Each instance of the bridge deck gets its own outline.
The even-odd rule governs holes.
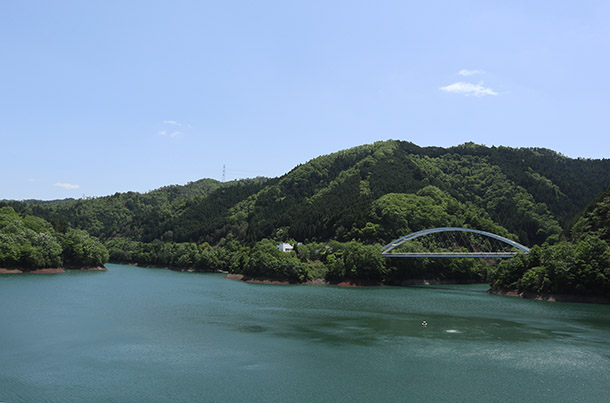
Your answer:
[[[432,257],[455,258],[463,257],[486,258],[484,257],[493,258],[507,258],[514,257],[521,252],[459,252],[455,253],[449,252],[411,252],[409,253],[382,253],[383,256],[388,257]]]

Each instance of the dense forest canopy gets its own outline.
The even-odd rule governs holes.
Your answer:
[[[41,218],[29,215],[21,216],[10,207],[0,207],[0,268],[19,268],[29,270],[44,268],[66,267],[73,268],[102,266],[109,259],[108,251],[96,238],[90,237],[86,230],[68,229],[63,233],[56,232],[49,222]]]

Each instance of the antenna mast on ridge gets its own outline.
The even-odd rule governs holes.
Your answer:
[[[226,166],[224,163],[223,166],[222,177],[222,181],[224,184],[226,177]]]

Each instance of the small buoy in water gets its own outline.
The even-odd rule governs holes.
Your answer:
[[[425,320],[422,322],[422,326],[426,327],[428,324]]]
[[[498,337],[498,341],[501,341],[501,337]]]

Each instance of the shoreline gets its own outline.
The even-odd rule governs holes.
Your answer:
[[[230,272],[223,270],[213,270],[209,269],[209,270],[198,269],[193,267],[183,268],[169,266],[165,265],[143,264],[128,262],[123,262],[111,261],[107,264],[115,264],[133,266],[144,268],[165,269],[173,271],[185,272],[192,273],[223,273],[227,274]]]
[[[310,280],[304,282],[281,280],[276,280],[265,278],[256,278],[250,277],[240,274],[228,274],[225,278],[230,280],[256,284],[285,285],[307,285],[314,284],[331,285],[343,287],[364,287],[387,286],[395,286],[402,287],[428,285],[467,284],[488,284],[486,283],[450,280],[445,281],[422,279],[405,280],[398,282],[385,283],[377,281],[345,280],[334,282],[330,282],[322,279]],[[574,294],[540,294],[523,292],[519,292],[515,290],[499,289],[490,289],[486,293],[502,296],[516,297],[541,301],[554,302],[588,303],[595,304],[610,304],[610,297],[596,296],[590,296]]]
[[[64,273],[67,271],[107,271],[106,267],[102,266],[95,266],[93,267],[67,267],[51,268],[29,269],[14,269],[0,268],[0,274],[49,274]]]
[[[189,273],[221,273],[226,274],[225,278],[230,280],[256,284],[283,285],[332,285],[342,287],[364,287],[395,286],[402,287],[428,285],[461,284],[483,284],[475,281],[446,280],[414,279],[391,282],[385,282],[369,280],[352,280],[346,279],[338,281],[329,281],[322,279],[309,280],[304,282],[297,281],[250,277],[242,274],[236,274],[220,270],[202,270],[194,268],[181,268],[156,265],[144,265],[136,263],[120,262],[109,262],[109,263],[135,266],[145,268],[156,268]],[[610,304],[610,297],[573,294],[541,294],[529,292],[522,292],[512,289],[496,289],[490,288],[487,292],[494,295],[505,296],[552,302],[590,303],[595,304]],[[68,271],[107,271],[106,266],[86,267],[71,267],[30,269],[12,269],[0,267],[0,275],[5,274],[56,274]]]
[[[589,303],[596,304],[610,304],[610,297],[588,295],[570,294],[541,294],[529,292],[519,292],[518,290],[510,289],[495,289],[491,288],[488,293],[496,295],[514,297],[536,300],[540,301],[555,302]]]
[[[256,284],[285,285],[310,285],[314,284],[321,285],[331,285],[343,287],[367,287],[391,285],[393,284],[385,284],[381,282],[375,281],[352,280],[330,281],[320,279],[308,280],[304,282],[299,281],[281,280],[265,278],[257,278],[239,274],[228,273],[225,278],[230,280]]]
[[[282,285],[295,285],[304,284],[302,285],[314,284],[331,285],[343,287],[365,287],[396,286],[402,287],[411,286],[432,285],[455,284],[484,284],[477,282],[471,282],[451,280],[443,281],[424,279],[418,279],[406,280],[399,282],[384,282],[372,280],[354,280],[346,279],[338,281],[329,281],[322,279],[309,280],[304,282],[251,277],[240,274],[229,273],[225,278],[230,280],[246,282],[247,283]]]

